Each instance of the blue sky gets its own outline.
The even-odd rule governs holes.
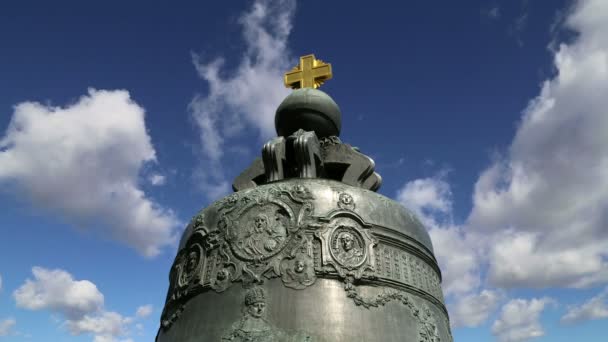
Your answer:
[[[444,275],[444,286],[456,341],[605,341],[608,312],[608,133],[608,2],[601,0],[556,1],[364,2],[303,2],[261,0],[167,4],[124,2],[16,2],[0,5],[0,242],[0,341],[149,341],[154,339],[168,284],[167,278],[182,228],[198,210],[229,191],[229,183],[258,155],[263,143],[272,136],[274,108],[290,92],[282,86],[281,74],[296,64],[299,56],[311,53],[332,64],[335,77],[321,88],[335,99],[343,113],[342,139],[373,157],[384,182],[380,192],[414,210],[427,225]]]

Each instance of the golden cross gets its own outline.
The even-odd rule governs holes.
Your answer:
[[[300,63],[290,71],[284,74],[284,83],[286,87],[290,87],[294,89],[303,88],[318,88],[327,80],[332,79],[332,73],[331,64],[325,63],[320,60],[315,59],[314,54],[304,56],[300,57]]]

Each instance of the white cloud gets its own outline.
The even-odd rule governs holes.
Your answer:
[[[75,280],[68,272],[59,269],[51,270],[38,267],[33,267],[32,272],[34,276],[34,280],[29,279],[13,293],[17,306],[23,308],[33,310],[49,310],[55,312],[59,312],[69,318],[79,318],[86,314],[98,311],[102,308],[104,300],[103,294],[97,289],[96,285],[87,280]]]
[[[195,96],[190,105],[191,113],[200,130],[200,137],[202,145],[204,170],[200,170],[200,182],[204,191],[209,198],[230,192],[230,182],[226,181],[220,169],[220,163],[227,140],[249,127],[257,130],[262,138],[270,137],[274,131],[274,113],[279,104],[289,92],[282,84],[282,74],[291,67],[293,62],[289,57],[287,41],[291,28],[291,22],[295,8],[295,0],[259,0],[254,2],[250,10],[240,18],[246,49],[236,70],[226,77],[222,77],[224,60],[219,58],[209,62],[203,62],[198,55],[194,55],[194,63],[200,77],[208,83],[209,89],[208,94]]]
[[[414,211],[423,218],[428,217],[428,213],[451,213],[452,207],[452,195],[449,184],[445,180],[440,177],[431,178],[417,179],[405,184],[397,193],[397,200],[409,209]]]
[[[581,321],[603,319],[608,318],[608,287],[597,295],[593,297],[583,304],[579,306],[570,307],[565,315],[561,319],[561,323],[575,323]]]
[[[62,215],[77,225],[92,228],[99,228],[101,232],[129,245],[148,256],[156,255],[161,247],[172,243],[176,240],[175,233],[178,223],[171,211],[163,208],[148,198],[138,186],[138,178],[143,164],[155,161],[155,151],[146,130],[144,119],[144,110],[131,99],[129,93],[121,90],[109,91],[89,89],[89,93],[67,107],[53,107],[34,102],[24,102],[16,105],[11,121],[4,137],[0,139],[0,182],[15,184],[19,194],[23,193],[37,206]]]
[[[455,226],[446,226],[444,227],[436,226],[430,228],[429,234],[433,243],[435,254],[442,271],[443,281],[442,286],[445,295],[461,295],[477,289],[481,283],[481,277],[479,273],[481,260],[479,255],[475,248],[477,243],[473,235],[467,234],[463,227]]]
[[[405,184],[397,193],[397,200],[407,208],[415,212],[428,229],[433,245],[436,257],[442,271],[442,285],[445,295],[462,294],[475,290],[480,284],[479,266],[480,260],[475,248],[477,242],[473,235],[465,233],[464,228],[453,224],[452,219],[452,193],[449,185],[441,174],[437,177],[413,180]]]
[[[162,175],[158,174],[151,174],[148,178],[149,182],[153,185],[156,186],[164,185],[166,181],[166,177]]]
[[[51,270],[39,267],[33,267],[32,271],[34,279],[27,279],[24,284],[13,293],[17,306],[23,308],[36,311],[45,310],[63,315],[66,319],[63,324],[71,334],[78,335],[90,333],[94,335],[94,341],[117,341],[128,333],[130,325],[134,323],[135,318],[123,316],[116,312],[104,310],[104,297],[95,284],[87,280],[75,280],[73,276],[64,270],[59,269]],[[139,315],[141,309],[145,311],[141,306],[137,311]]]
[[[153,306],[149,304],[147,305],[141,306],[137,308],[136,312],[136,316],[142,318],[144,318],[150,315],[153,311]]]
[[[1,321],[0,322],[0,337],[9,335],[16,324],[16,320],[12,318],[8,318]]]
[[[472,294],[459,298],[457,302],[450,307],[450,319],[454,327],[460,327],[464,326],[469,327],[476,327],[484,323],[492,312],[494,312],[497,308],[502,296],[498,292],[489,290],[484,290],[477,294]]]
[[[539,321],[540,315],[547,305],[553,303],[553,300],[549,298],[543,298],[537,299],[535,298],[530,300],[518,299],[513,299],[504,305],[502,308],[500,316],[492,325],[492,332],[500,342],[516,342],[528,340],[532,338],[544,336],[544,331]]]
[[[608,111],[608,40],[608,2],[601,0],[578,1],[566,21],[566,26],[580,34],[572,43],[560,45],[554,53],[556,75],[543,83],[541,92],[527,107],[507,155],[483,172],[475,186],[473,209],[467,223],[481,234],[492,236],[489,248],[489,279],[495,285],[505,287],[564,287],[590,286],[608,282],[608,172]]]
[[[602,0],[580,1],[566,19],[567,26],[579,33],[576,39],[554,51],[556,75],[543,83],[541,94],[528,105],[506,156],[496,161],[481,174],[475,186],[472,211],[463,226],[453,224],[451,190],[442,176],[411,181],[398,192],[397,199],[415,212],[427,226],[444,276],[444,287],[454,326],[476,326],[484,322],[499,300],[492,289],[478,292],[481,285],[491,285],[500,288],[539,287],[586,287],[608,283],[608,181],[608,116],[608,99],[603,94],[608,93],[608,3]],[[501,317],[495,322],[492,329],[501,341],[521,341],[544,334],[538,319],[544,308],[551,300],[544,298],[531,300],[513,299],[504,306]],[[603,293],[580,306],[571,308],[561,321],[567,322],[604,317],[607,310]]]
[[[80,335],[86,333],[91,333],[95,335],[95,341],[114,341],[118,338],[116,337],[125,335],[127,331],[127,326],[133,322],[133,318],[125,317],[115,312],[106,311],[96,315],[86,315],[77,320],[70,320],[66,321],[66,325],[69,331],[74,335]]]

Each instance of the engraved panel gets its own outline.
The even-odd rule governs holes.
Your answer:
[[[443,298],[438,276],[434,269],[420,258],[396,247],[384,244],[379,244],[375,250],[377,254],[375,275],[380,278],[409,285],[428,293],[443,302]]]

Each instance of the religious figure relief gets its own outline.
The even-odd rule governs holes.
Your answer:
[[[220,202],[216,222],[216,228],[202,234],[198,237],[207,254],[204,271],[198,271],[206,277],[198,284],[201,290],[209,286],[217,292],[223,292],[235,282],[241,282],[245,284],[262,282],[262,277],[282,277],[281,267],[284,259],[293,260],[301,244],[308,242],[298,231],[310,227],[315,223],[310,219],[314,212],[314,206],[310,201],[313,197],[309,189],[299,183],[292,186],[278,185],[263,191],[254,189],[243,194],[235,194]],[[290,281],[300,284],[314,281],[314,274],[305,266],[306,271],[301,274],[299,267],[284,266],[285,270],[290,269],[290,274],[293,270],[298,269]],[[188,275],[186,262],[180,260],[180,265],[184,270],[180,275],[183,284],[187,281]],[[182,260],[188,258],[187,252],[183,252]],[[313,254],[311,246],[309,255],[311,259]],[[309,268],[314,271],[312,264]]]
[[[197,276],[201,259],[201,248],[197,245],[193,245],[188,251],[183,261],[179,278],[179,286],[184,287],[188,286],[193,279]]]
[[[340,277],[354,277],[354,279],[360,279],[363,277],[374,277],[376,273],[376,262],[374,246],[378,243],[377,239],[373,236],[370,230],[372,224],[366,223],[355,211],[339,211],[335,211],[328,217],[319,218],[321,222],[328,222],[320,228],[314,235],[321,240],[322,246],[322,269],[326,270],[331,273],[337,272]]]
[[[421,338],[421,342],[440,342],[440,338],[438,333],[438,329],[436,324],[432,313],[430,309],[425,305],[422,313],[418,312],[419,317],[419,334]]]
[[[356,267],[362,264],[365,258],[365,244],[364,240],[356,230],[354,227],[348,226],[339,226],[332,235],[330,243],[331,243],[331,248],[330,250],[336,261],[343,266],[351,268]]]
[[[255,287],[248,290],[245,296],[243,311],[243,316],[239,321],[234,323],[229,331],[222,337],[222,341],[253,342],[281,342],[288,341],[301,342],[312,341],[310,336],[300,333],[290,334],[274,326],[267,318],[267,308],[266,295],[264,289],[260,287]]]
[[[281,263],[281,271],[282,279],[285,285],[285,286],[297,289],[302,289],[313,284],[315,282],[316,278],[313,255],[313,247],[310,241],[307,240],[298,250],[293,258],[289,259],[284,259]]]
[[[350,194],[346,193],[340,193],[339,196],[338,207],[342,209],[350,210],[354,210],[355,209],[355,205],[353,197]]]
[[[236,255],[245,260],[262,260],[274,255],[280,251],[286,244],[288,240],[288,227],[293,219],[293,214],[287,206],[277,201],[257,203],[245,209],[240,215],[239,219],[227,228],[231,234],[227,234],[231,242],[231,246]]]
[[[214,290],[218,292],[222,292],[226,290],[231,284],[233,275],[235,271],[234,272],[234,267],[227,266],[225,267],[221,267],[216,273],[211,286]]]
[[[254,258],[258,257],[263,257],[270,253],[274,252],[278,246],[282,246],[285,242],[287,235],[287,231],[283,223],[282,215],[278,209],[270,215],[267,210],[256,215],[250,220],[247,228],[242,235],[242,239],[236,243],[245,253]]]

